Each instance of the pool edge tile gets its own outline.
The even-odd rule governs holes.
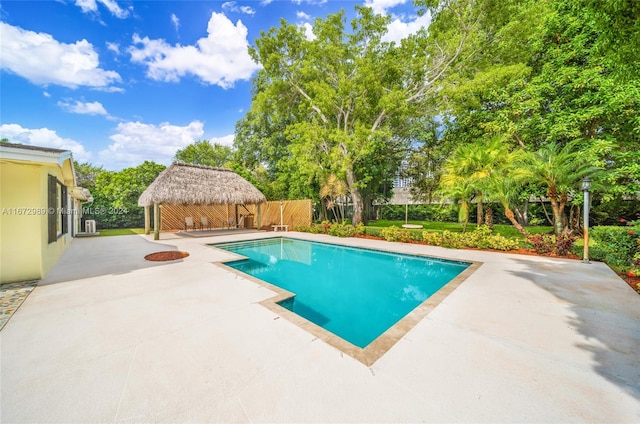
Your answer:
[[[483,262],[467,260],[463,261],[430,255],[414,254],[408,254],[412,256],[419,256],[461,263],[462,262],[469,263],[468,267],[405,316],[364,348],[358,347],[314,323],[291,311],[278,304],[284,300],[296,295],[295,294],[226,265],[226,262],[232,262],[239,259],[231,259],[212,263],[276,293],[276,295],[258,302],[259,304],[340,351],[367,366],[371,366],[384,355],[412,329],[421,321],[481,266]],[[387,252],[407,254],[389,249],[372,249],[368,248],[365,250],[376,250]]]

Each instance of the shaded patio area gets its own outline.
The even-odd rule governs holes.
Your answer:
[[[259,304],[275,293],[216,264],[233,257],[230,253],[210,247],[206,243],[272,237],[274,233],[236,233],[214,237],[185,237],[162,233],[162,239],[154,242],[151,235],[76,239],[47,277],[40,282],[1,332],[1,422],[354,422],[637,422],[640,416],[640,297],[604,264],[478,251],[457,250],[363,239],[345,239],[291,232],[286,236],[484,263],[375,363],[367,367]],[[191,256],[178,261],[154,264],[143,260],[144,254],[164,250],[186,250]]]

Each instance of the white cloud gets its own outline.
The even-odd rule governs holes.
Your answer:
[[[272,0],[262,0],[260,3],[261,6],[265,6],[268,5],[274,1]]]
[[[178,17],[173,13],[172,13],[170,18],[173,25],[176,31],[176,33],[179,29],[180,25],[180,21]]]
[[[298,11],[296,14],[296,17],[301,20],[310,20],[311,18],[309,15],[302,11]]]
[[[76,6],[80,7],[84,14],[85,13],[97,12],[98,8],[97,4],[95,0],[76,0]]]
[[[250,15],[254,15],[256,13],[255,10],[248,6],[242,6],[238,7],[236,2],[234,1],[230,1],[222,4],[222,9],[229,12],[237,12],[246,14]]]
[[[234,134],[230,134],[225,136],[219,137],[212,137],[208,138],[209,142],[212,144],[217,144],[230,147],[233,146],[234,138]]]
[[[118,5],[116,1],[112,0],[76,0],[76,6],[80,7],[83,13],[91,13],[98,14],[98,3],[100,3],[107,8],[111,14],[121,19],[125,18],[129,16],[129,11],[123,9]]]
[[[45,91],[44,90],[43,94],[45,97],[50,98],[51,96],[51,94],[49,92]]]
[[[0,45],[1,67],[23,77],[35,84],[55,84],[73,88],[80,86],[99,87],[106,87],[121,79],[120,75],[114,71],[100,69],[98,56],[91,43],[83,39],[73,44],[60,43],[47,33],[38,33],[0,22],[0,34],[2,38]]]
[[[249,15],[253,15],[256,13],[254,9],[248,6],[241,6],[240,9],[241,13],[247,14]]]
[[[142,38],[136,33],[133,37],[133,44],[129,49],[132,61],[147,66],[147,76],[155,80],[170,82],[177,82],[182,77],[188,74],[195,75],[206,83],[229,89],[236,80],[248,80],[259,67],[250,57],[248,53],[247,29],[240,20],[234,25],[224,14],[213,12],[207,27],[208,36],[197,41],[196,45],[183,46],[179,44],[172,46],[162,39],[152,40],[147,37]]]
[[[193,121],[185,126],[173,125],[167,122],[156,125],[137,122],[127,122],[118,124],[114,134],[109,138],[113,141],[107,148],[99,153],[100,159],[107,169],[120,169],[127,167],[136,166],[147,160],[168,165],[172,160],[177,150],[183,148],[201,138],[204,134],[202,121]]]
[[[10,142],[36,146],[70,150],[73,154],[74,159],[80,162],[87,162],[90,158],[91,154],[85,150],[83,146],[77,141],[67,138],[60,137],[55,131],[47,128],[32,129],[24,128],[20,125],[16,124],[2,124],[0,127],[0,138],[7,138]]]
[[[306,22],[298,25],[304,30],[305,36],[307,40],[312,41],[316,39],[317,38],[315,34],[313,32],[313,27],[310,23]]]
[[[82,102],[77,100],[75,101],[66,101],[64,102],[60,101],[56,104],[60,107],[69,112],[79,114],[96,115],[100,115],[110,117],[110,116],[104,107],[100,102]]]
[[[405,22],[396,17],[390,22],[387,28],[387,34],[383,37],[383,41],[393,41],[398,42],[412,34],[416,33],[420,30],[429,26],[431,22],[431,16],[428,12],[421,16],[415,16],[412,21]]]
[[[407,0],[366,0],[363,6],[372,8],[375,13],[383,15],[386,15],[388,10],[398,5],[404,4]]]
[[[106,42],[106,45],[107,49],[115,53],[116,54],[120,54],[120,47],[118,43]]]
[[[291,0],[292,2],[293,3],[297,5],[306,4],[304,3],[311,5],[322,5],[328,2],[326,1],[328,0]]]
[[[391,15],[392,19],[387,28],[388,30],[387,34],[383,37],[383,41],[391,41],[398,42],[423,28],[428,27],[431,21],[431,16],[428,12],[422,16],[413,15],[410,20],[404,19],[388,11],[399,5],[405,4],[407,0],[366,0],[364,5],[373,9],[374,13],[384,15]]]

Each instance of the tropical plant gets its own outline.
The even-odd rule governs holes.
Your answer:
[[[559,236],[568,228],[568,224],[565,213],[565,208],[569,200],[569,196],[577,190],[585,176],[596,176],[600,169],[592,165],[588,155],[583,149],[579,150],[579,142],[573,142],[562,146],[557,143],[548,143],[544,145],[535,152],[527,155],[525,161],[528,173],[532,181],[546,187],[546,193],[551,205],[553,216],[554,235]]]
[[[343,222],[345,217],[344,206],[344,201],[339,203],[337,202],[340,197],[343,201],[347,193],[347,188],[346,183],[338,178],[335,174],[330,174],[320,189],[320,197],[325,203],[326,208],[332,212],[336,221],[339,222]]]
[[[459,201],[460,205],[459,221],[466,227],[469,215],[469,204],[473,195],[477,204],[478,225],[482,225],[483,215],[483,199],[488,195],[487,191],[496,190],[496,180],[502,181],[508,176],[504,169],[513,168],[514,162],[520,157],[515,153],[510,153],[507,144],[497,136],[489,140],[462,145],[455,150],[444,163],[441,179],[441,190],[440,194],[444,197]]]

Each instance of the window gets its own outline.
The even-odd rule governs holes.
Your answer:
[[[49,175],[48,180],[48,242],[51,243],[56,242],[59,237],[68,232],[68,221],[66,212],[67,208],[67,187],[60,183],[55,176]]]

